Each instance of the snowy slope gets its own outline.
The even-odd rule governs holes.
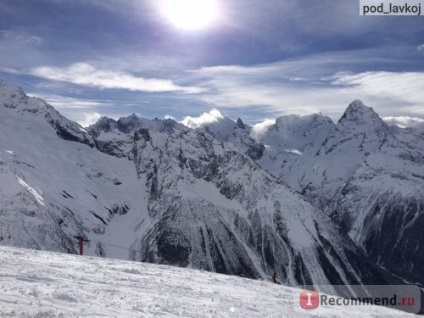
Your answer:
[[[27,97],[16,88],[8,87],[1,90],[0,115],[0,178],[1,226],[3,231],[12,234],[10,239],[5,234],[3,244],[59,251],[76,252],[74,236],[80,233],[88,233],[93,242],[86,250],[93,255],[103,249],[107,256],[128,259],[128,250],[117,249],[110,245],[106,247],[95,244],[100,236],[103,242],[129,248],[136,240],[135,227],[147,218],[147,202],[143,192],[144,188],[143,178],[138,178],[133,163],[126,159],[120,159],[104,154],[82,142],[92,139],[88,134],[79,130],[78,125],[60,116],[61,126],[73,128],[68,135],[60,135],[49,119],[57,112],[50,106],[39,100]],[[75,142],[62,139],[65,137],[78,135],[82,132],[84,137]],[[6,107],[15,103],[16,108]],[[116,236],[119,232],[119,243]]]
[[[373,110],[357,101],[351,104],[312,160],[312,164],[302,165],[305,175],[298,179],[302,192],[316,205],[328,213],[346,229],[354,241],[358,243],[376,263],[411,281],[424,284],[424,270],[421,265],[424,259],[424,237],[422,230],[424,222],[424,138],[412,130],[393,129],[387,126]]]
[[[421,264],[424,259],[424,237],[422,230],[424,223],[424,137],[421,129],[390,127],[370,108],[357,99],[350,104],[336,126],[323,118],[317,122],[322,125],[312,125],[313,121],[307,117],[287,116],[279,120],[264,133],[260,140],[268,145],[263,157],[258,162],[262,167],[278,177],[292,188],[298,191],[314,205],[324,211],[347,231],[353,240],[364,249],[373,261],[400,276],[414,282],[424,283],[424,270]],[[294,149],[297,153],[287,154],[287,149]],[[309,127],[315,127],[311,135]]]
[[[266,130],[256,137],[256,141],[264,144],[266,149],[262,158],[257,161],[259,165],[272,174],[280,178],[294,189],[299,191],[298,181],[303,178],[304,166],[311,164],[310,160],[318,150],[328,135],[335,127],[335,125],[330,118],[320,114],[313,114],[305,116],[292,115],[282,116],[276,119],[274,124],[268,126]]]
[[[301,290],[265,282],[175,267],[77,256],[6,247],[0,247],[1,263],[2,270],[0,274],[0,317],[123,317],[127,318],[138,317],[235,317],[266,317],[270,318],[285,317],[409,317],[414,315],[378,306],[364,306],[329,308],[320,308],[310,311],[301,309],[298,302]]]

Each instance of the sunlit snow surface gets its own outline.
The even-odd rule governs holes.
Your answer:
[[[0,248],[0,317],[130,317],[262,317],[408,317],[408,314],[377,306],[351,307],[305,311],[300,308],[297,301],[301,290],[261,281],[194,270],[167,266],[70,255],[6,247]]]

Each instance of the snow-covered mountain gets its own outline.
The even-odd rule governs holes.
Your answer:
[[[201,131],[182,129],[171,130],[140,128],[127,137],[133,144],[133,148],[127,147],[126,156],[135,162],[138,176],[147,176],[148,209],[152,224],[139,244],[141,253],[140,260],[159,263],[167,263],[204,268],[222,273],[242,274],[249,277],[267,277],[275,270],[289,284],[329,284],[370,281],[370,272],[381,275],[376,268],[362,262],[360,253],[350,241],[339,230],[328,225],[329,218],[310,205],[261,169],[247,156],[240,153],[237,146],[217,141]],[[111,131],[101,129],[96,125],[89,129],[90,134],[103,140],[105,133],[110,138]],[[334,266],[342,262],[346,268]],[[383,275],[379,278],[384,281],[389,278]],[[119,136],[121,131],[114,130]]]
[[[333,218],[339,221],[358,245],[364,249],[370,257],[380,265],[411,281],[424,284],[424,269],[421,265],[424,259],[424,235],[422,231],[424,223],[424,138],[417,131],[392,128],[387,126],[372,109],[361,104],[350,106],[317,155],[317,163],[327,162],[325,169],[321,163],[321,171],[316,173],[321,176],[322,183],[318,187],[319,181],[309,187],[305,192],[310,197],[314,197],[318,193],[326,193],[321,198],[332,200],[332,207],[329,203],[327,210]],[[338,179],[329,177],[336,174]],[[345,175],[339,172],[344,169]],[[332,164],[331,169],[328,163]]]
[[[221,114],[218,110],[214,109],[209,113],[202,114],[202,123],[198,123],[191,117],[187,117],[181,122],[186,126],[194,129],[195,128],[199,131],[203,131],[211,135],[216,139],[222,142],[227,142],[236,145],[240,151],[246,154],[254,160],[258,160],[263,156],[264,148],[263,144],[256,142],[252,136],[252,128],[244,123],[240,117],[236,122],[231,119]]]
[[[292,317],[304,318],[309,317],[342,317],[395,318],[416,317],[415,315],[379,306],[321,306],[313,310],[301,309],[299,302],[301,289],[278,285],[268,282],[212,273],[204,271],[160,265],[87,257],[7,247],[0,247],[2,258],[2,271],[0,277],[1,292],[0,299],[0,316],[29,318],[38,317],[106,317],[144,318],[157,317],[213,318],[218,317],[228,318],[263,317],[271,318]]]
[[[86,130],[63,117],[43,101],[28,97],[19,89],[1,82],[0,91],[0,188],[2,244],[76,253],[76,234],[84,234],[90,241],[85,250],[86,254],[184,266],[229,274],[240,274],[248,277],[268,279],[275,270],[283,282],[289,285],[366,284],[399,283],[389,273],[367,260],[364,254],[340,228],[326,215],[258,166],[240,145],[217,140],[205,131],[189,129],[171,120],[146,120],[133,115],[119,120],[104,118]],[[247,129],[239,122],[236,129]]]
[[[328,215],[347,232],[354,241],[374,262],[408,280],[424,284],[424,269],[421,264],[424,260],[424,236],[422,230],[424,226],[424,137],[421,127],[404,129],[394,126],[388,126],[375,112],[358,100],[350,104],[336,126],[330,119],[319,114],[306,116],[284,116],[277,119],[275,123],[262,132],[256,142],[265,144],[263,156],[256,162],[263,168],[300,193],[310,202]]]
[[[50,106],[38,99],[27,97],[20,89],[0,83],[0,188],[2,244],[76,253],[77,249],[74,236],[80,232],[85,233],[93,239],[100,236],[104,242],[129,248],[136,238],[136,234],[124,229],[129,226],[143,221],[147,212],[147,203],[143,193],[144,187],[143,180],[138,178],[134,164],[128,160],[122,160],[102,153],[96,149],[92,137],[77,124],[61,116]],[[128,258],[128,250],[116,249],[109,245],[107,252],[112,257]],[[93,241],[89,249],[94,253],[100,254],[103,246]],[[137,208],[140,213],[127,215],[126,212]],[[115,237],[119,234],[119,240]]]

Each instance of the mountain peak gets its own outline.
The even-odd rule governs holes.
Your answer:
[[[28,106],[26,103],[25,107],[21,105],[23,100],[28,101],[30,98],[24,93],[22,89],[16,86],[8,84],[7,82],[0,80],[0,104],[7,108],[14,109],[18,108],[21,109],[30,107],[30,106],[34,109],[40,107],[38,100],[34,99],[30,100],[34,103]]]
[[[0,80],[0,87],[2,90],[6,90],[18,92],[22,94],[24,94],[23,90],[19,87],[9,84],[6,82],[2,80]]]
[[[293,115],[295,114],[281,116],[276,119],[275,126],[276,131],[281,130],[287,131],[288,130],[292,131],[297,130],[304,130],[310,128],[314,128],[321,125],[328,125],[333,126],[334,124],[329,117],[325,116],[320,113],[313,113],[315,114],[303,115]]]
[[[354,100],[347,108],[343,115],[338,122],[335,130],[331,132],[324,143],[321,151],[327,155],[337,149],[339,153],[349,153],[358,154],[356,163],[351,159],[352,166],[358,165],[362,159],[364,153],[369,153],[380,149],[382,145],[390,140],[392,141],[396,138],[388,126],[371,107],[367,107],[359,100]]]
[[[117,128],[117,123],[114,119],[104,116],[102,116],[96,123],[86,128],[89,130],[102,130],[108,132],[116,128]]]
[[[342,117],[340,118],[339,123],[342,122],[347,121],[362,122],[372,120],[377,120],[382,122],[381,118],[378,115],[373,109],[373,108],[366,106],[362,101],[357,99],[352,102],[347,108]]]
[[[349,106],[352,107],[360,108],[363,107],[368,107],[363,104],[362,100],[356,99],[352,102],[351,102]]]
[[[241,129],[245,129],[246,128],[245,125],[241,119],[242,118],[238,118],[237,121],[236,126]]]
[[[136,114],[132,114],[126,117],[121,117],[117,120],[104,116],[99,119],[95,124],[88,127],[88,131],[92,132],[110,132],[114,130],[117,130],[122,133],[127,134],[131,134],[136,130],[141,128],[154,130],[155,131],[166,132],[170,132],[175,129],[181,130],[185,129],[185,126],[179,123],[172,119],[165,119],[163,120],[155,118],[156,119],[148,119],[140,117]]]

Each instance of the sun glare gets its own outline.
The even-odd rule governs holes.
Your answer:
[[[178,28],[186,30],[198,30],[206,28],[211,25],[217,16],[217,5],[216,0],[161,0],[161,11],[169,22]]]

